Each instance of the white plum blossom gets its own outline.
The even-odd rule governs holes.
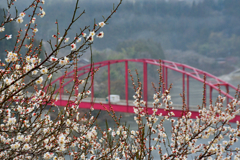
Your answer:
[[[76,44],[73,43],[69,46],[71,46],[71,51],[77,50],[76,49]]]
[[[5,30],[4,26],[0,27],[0,32],[4,32]]]
[[[58,40],[59,43],[62,39],[62,37],[59,37]]]
[[[32,75],[37,75],[38,71],[39,70],[34,70],[33,72],[32,70]]]
[[[65,41],[63,42],[67,43],[68,42],[70,38],[65,38]]]
[[[34,18],[33,16],[31,23],[34,24],[36,20],[35,16]]]
[[[29,63],[31,62],[31,57],[30,56],[26,56],[26,62]]]
[[[20,143],[18,142],[15,143],[11,145],[11,149],[15,150],[19,148],[20,147]]]
[[[69,58],[68,57],[64,57],[64,59],[59,60],[59,64],[61,65],[65,65],[69,63]]]
[[[27,64],[24,68],[25,71],[28,72],[33,68],[33,65]]]
[[[40,70],[42,74],[47,74],[48,72],[48,68],[45,67]]]
[[[8,123],[6,124],[10,125],[14,125],[16,122],[16,117],[12,117],[14,118],[9,118],[8,121]]]
[[[39,29],[35,28],[33,30],[34,33],[38,32],[38,30]]]
[[[81,159],[85,159],[85,154],[83,153],[82,152]]]
[[[78,37],[76,42],[78,43],[81,42],[81,38]]]
[[[88,36],[87,38],[89,42],[93,42],[94,38],[93,36]]]
[[[51,159],[54,155],[53,153],[46,152],[43,157],[45,160],[47,160]]]
[[[18,63],[15,67],[15,69],[18,69],[16,70],[20,69],[20,65]]]
[[[28,144],[24,144],[23,149],[25,150],[29,150],[30,149],[30,145]]]
[[[99,22],[99,26],[101,27],[104,27],[105,25],[105,23],[103,22]]]
[[[95,36],[95,31],[91,31],[89,35],[89,36],[93,36],[91,37]]]
[[[8,85],[9,85],[14,81],[10,78],[7,78],[7,76],[4,80],[4,82]]]
[[[89,90],[85,93],[88,95],[92,94],[91,93],[91,91]]]
[[[40,11],[42,12],[40,16],[42,19],[45,15],[47,13],[43,10]]]
[[[72,125],[71,124],[71,120],[67,119],[66,124],[68,126]]]
[[[25,18],[25,13],[23,12],[22,12],[18,15],[23,18],[24,16]]]
[[[60,146],[64,146],[66,142],[66,137],[62,134],[59,136],[58,143]]]
[[[17,18],[16,22],[18,23],[22,23],[23,22],[23,18],[22,17],[18,17],[20,18]]]
[[[58,60],[58,58],[51,56],[50,59],[51,62],[54,62]]]
[[[19,134],[18,136],[17,134],[17,140],[20,141],[24,141],[24,135]]]
[[[36,84],[41,84],[43,82],[43,78],[41,77],[40,77],[36,80]]]
[[[82,36],[85,37],[86,37],[87,34],[86,33],[82,33]]]
[[[7,35],[6,38],[7,40],[12,39],[12,35]]]

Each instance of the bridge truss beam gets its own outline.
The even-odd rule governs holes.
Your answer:
[[[207,72],[203,71],[187,65],[174,62],[165,60],[161,60],[161,63],[159,63],[159,60],[153,59],[124,59],[120,60],[110,60],[94,63],[94,67],[90,64],[80,67],[77,70],[78,73],[77,78],[89,72],[93,72],[93,69],[98,69],[102,67],[107,66],[108,70],[108,105],[114,105],[110,103],[111,85],[111,80],[110,76],[111,70],[110,65],[118,63],[125,63],[125,95],[126,105],[119,108],[128,108],[126,112],[131,112],[132,108],[129,104],[128,98],[129,94],[128,89],[128,68],[129,62],[135,62],[143,64],[143,97],[144,101],[148,102],[147,91],[148,91],[148,87],[147,83],[148,79],[147,73],[147,65],[155,65],[160,66],[161,64],[163,82],[162,87],[163,91],[168,88],[168,70],[172,70],[182,74],[182,90],[186,95],[186,104],[189,109],[190,102],[190,92],[189,79],[190,77],[200,82],[205,83],[205,85],[209,86],[209,92],[210,102],[212,99],[212,91],[215,90],[227,97],[227,102],[228,104],[230,99],[235,99],[229,93],[229,88],[239,92],[239,89],[232,85]],[[57,103],[64,105],[66,100],[62,99],[62,95],[64,91],[64,87],[68,84],[72,82],[76,76],[75,77],[76,70],[74,70],[69,72],[65,75],[53,81],[51,85],[58,83],[60,87],[55,90],[55,94],[58,93],[60,94],[60,98]],[[94,93],[94,78],[92,75],[91,80],[91,103],[88,104],[93,105]],[[219,86],[226,86],[226,92],[219,89]],[[84,108],[84,105],[89,106],[83,102],[80,107]],[[71,80],[65,82],[64,79],[68,79],[67,78]],[[44,88],[47,89],[49,85]],[[124,109],[120,111],[126,111]],[[184,83],[186,79],[186,84]],[[118,107],[120,106],[115,106]]]

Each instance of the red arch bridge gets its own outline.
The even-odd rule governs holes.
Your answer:
[[[229,94],[229,90],[233,90],[235,94],[238,88],[218,78],[211,74],[206,72],[187,65],[165,60],[160,61],[155,59],[123,59],[121,60],[110,60],[94,63],[94,67],[90,64],[77,68],[77,77],[85,75],[93,71],[93,67],[95,70],[103,67],[107,68],[107,78],[108,80],[107,85],[108,97],[108,101],[104,98],[98,98],[94,97],[94,77],[96,76],[91,76],[91,96],[83,100],[79,106],[81,108],[91,108],[92,105],[96,109],[101,110],[105,110],[104,106],[109,109],[110,104],[115,112],[121,112],[134,113],[133,108],[133,100],[129,100],[129,75],[128,71],[129,67],[129,63],[142,63],[143,79],[143,100],[146,101],[148,113],[152,114],[152,103],[148,101],[148,82],[148,66],[150,65],[161,66],[162,72],[162,78],[164,82],[162,89],[166,89],[169,84],[169,72],[172,71],[177,72],[181,76],[182,94],[184,91],[185,95],[186,105],[192,113],[192,119],[199,115],[197,105],[193,106],[190,106],[190,79],[203,83],[204,83],[204,76],[205,78],[205,83],[207,87],[208,91],[205,90],[205,96],[207,95],[210,101],[212,99],[213,91],[220,93],[226,97],[227,103],[235,98]],[[118,63],[122,63],[126,66],[124,67],[125,73],[121,75],[125,77],[125,86],[119,86],[121,87],[125,87],[125,98],[123,98],[118,102],[112,102],[110,97],[111,93],[111,78],[110,76],[111,66]],[[55,84],[59,87],[55,89],[55,94],[59,93],[59,99],[55,104],[59,106],[66,106],[68,103],[68,96],[64,96],[65,91],[64,87],[73,82],[76,77],[76,70],[73,70],[53,81],[51,85]],[[173,112],[174,112],[176,117],[180,117],[182,114],[182,105],[173,104],[174,108]],[[158,112],[162,112],[163,116],[167,114],[167,112],[160,108]],[[240,120],[240,115],[236,115],[232,121]],[[78,90],[75,90],[75,91],[77,95]],[[221,87],[221,90],[218,88]]]

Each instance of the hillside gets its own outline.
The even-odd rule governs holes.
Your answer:
[[[104,50],[108,48],[116,51],[119,44],[125,41],[150,40],[160,44],[163,50],[177,50],[180,52],[192,51],[197,54],[215,59],[220,58],[228,59],[227,58],[237,59],[240,54],[240,9],[239,11],[240,1],[236,0],[207,0],[197,3],[195,1],[190,5],[185,1],[174,2],[170,0],[168,2],[164,1],[145,0],[143,1],[124,1],[119,10],[103,29],[105,35],[103,39],[94,41],[94,48],[98,50]],[[55,0],[60,3],[52,3],[53,1],[46,0],[45,9],[47,16],[43,18],[38,18],[36,22],[38,23],[39,31],[37,35],[39,39],[47,40],[52,38],[52,35],[55,34],[56,30],[55,20],[58,19],[60,26],[60,32],[61,34],[68,23],[69,23],[71,14],[73,13],[74,1]],[[112,8],[112,2],[118,2],[118,0],[101,1],[97,0],[93,1],[88,1],[84,0],[80,2],[80,9],[82,12],[85,8],[86,13],[82,17],[80,21],[73,27],[69,33],[71,38],[75,36],[76,31],[78,31],[86,25],[92,25],[95,17],[97,23],[98,22],[103,20],[102,16],[107,16]],[[24,4],[24,0],[15,2],[20,9]],[[236,62],[230,64],[234,66],[238,66],[240,65]]]

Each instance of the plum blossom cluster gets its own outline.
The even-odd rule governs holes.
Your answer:
[[[96,35],[96,34],[94,30],[90,32],[88,36],[87,35],[86,33],[82,32],[81,36],[83,37],[75,37],[73,43],[70,44],[71,50],[71,51],[75,51],[77,50],[77,46],[76,43],[78,43],[82,41],[82,38],[86,38],[84,39],[88,42],[93,42],[94,40],[94,38],[95,34],[98,39],[99,38],[103,38],[104,34],[104,32],[102,31],[100,32]],[[69,37],[63,38],[64,37],[59,37],[58,40],[58,42],[62,43],[61,42],[63,41],[65,43],[69,42],[70,38]],[[99,22],[99,27],[104,27],[105,25],[105,23],[103,22]],[[59,36],[55,35],[52,35],[53,38],[57,38]],[[36,32],[38,31],[37,29]]]
[[[81,97],[86,98],[91,94],[91,91],[89,89],[88,91],[84,91],[84,92],[78,94],[77,97],[79,98],[83,98]]]
[[[52,79],[56,80],[59,69],[68,69],[74,64],[69,62],[81,57],[79,53],[84,51],[84,47],[88,47],[86,31],[84,30],[70,43],[71,39],[67,37],[67,33],[73,24],[80,16],[73,15],[74,22],[69,25],[62,37],[58,38],[59,33],[55,36],[58,44],[65,43],[61,46],[49,44],[53,49],[50,53],[42,51],[42,44],[34,45],[35,35],[38,31],[36,22],[37,16],[44,17],[46,13],[41,5],[46,2],[43,0],[34,0],[21,12],[16,14],[10,13],[13,5],[12,0],[8,5],[7,14],[8,14],[0,26],[0,33],[8,29],[4,27],[4,23],[25,23],[30,16],[30,20],[25,25],[26,28],[23,32],[20,28],[17,35],[7,34],[0,40],[9,40],[15,35],[17,39],[12,51],[6,51],[5,63],[1,61],[0,78],[0,115],[1,119],[0,128],[0,159],[11,159],[15,160],[36,159],[47,159],[62,160],[69,156],[75,159],[100,159],[110,154],[113,150],[106,147],[106,143],[107,139],[105,133],[99,133],[98,128],[95,124],[96,118],[90,113],[94,110],[93,108],[86,114],[80,112],[78,108],[83,99],[87,97],[91,94],[90,90],[84,87],[80,93],[73,96],[71,92],[63,90],[68,96],[68,101],[66,106],[60,107],[58,105],[61,91],[57,90],[51,83]],[[71,52],[62,57],[58,53],[61,47],[71,46],[71,50],[76,52]],[[87,84],[87,78],[80,80],[77,77],[73,87],[82,84]],[[88,34],[93,38],[95,35],[94,29]],[[99,39],[103,37],[103,31],[96,35]],[[75,43],[81,43],[84,38],[82,45],[78,49]],[[100,22],[99,28],[104,26],[106,22]],[[107,19],[117,10],[118,6],[109,16]],[[76,3],[75,11],[79,8]],[[126,140],[126,132],[124,132],[124,137]],[[25,15],[28,13],[33,13],[30,15]],[[122,129],[116,133],[121,133]],[[13,15],[17,15],[14,17],[9,17]],[[57,87],[63,85],[61,83]]]
[[[25,12],[21,12],[16,20],[17,23],[23,23],[24,20],[22,19],[25,17],[26,13]],[[40,13],[36,14],[39,15],[42,19],[44,17],[46,13],[40,5],[39,10],[40,8]],[[31,23],[35,23],[36,17],[33,17],[31,21],[29,22]],[[43,4],[46,2],[43,0],[39,1],[37,1],[37,4],[42,3]],[[33,7],[37,6],[35,5],[31,6]]]
[[[16,21],[18,23],[23,23],[23,18],[25,17],[25,13],[23,12],[22,11],[19,15],[19,16]]]
[[[188,159],[191,155],[196,159],[224,159],[231,157],[238,160],[240,156],[239,149],[236,144],[234,148],[233,145],[238,143],[238,138],[240,135],[240,125],[237,120],[237,128],[232,127],[229,123],[239,112],[239,107],[240,101],[235,99],[225,107],[223,105],[224,97],[219,96],[216,105],[210,105],[199,110],[199,116],[193,118],[191,112],[187,111],[178,119],[172,117],[173,113],[168,107],[164,109],[168,113],[162,111],[154,105],[152,109],[153,110],[151,115],[143,114],[142,111],[146,109],[144,101],[139,101],[141,89],[139,88],[136,92],[134,105],[135,105],[134,111],[136,115],[134,119],[138,125],[138,131],[127,131],[127,135],[128,139],[126,147],[129,151],[125,151],[125,155],[118,154],[117,156],[129,158],[138,157],[144,158],[149,157],[152,152],[159,152],[159,159],[170,159],[174,157],[174,159]],[[153,98],[155,104],[158,97],[162,97],[161,102],[165,103],[165,107],[169,104],[165,102],[170,100],[170,93],[167,89],[164,93],[160,96],[159,92],[154,94]],[[164,124],[167,120],[171,125],[171,132],[166,132]],[[120,133],[118,132],[112,131],[112,136],[114,137]],[[203,139],[208,140],[208,143],[202,143]],[[158,105],[161,100],[157,100]],[[165,98],[168,95],[166,100]]]
[[[90,127],[88,123],[92,124],[90,123],[95,120],[92,116],[90,119],[84,118],[71,118],[70,115],[76,113],[77,116],[79,116],[79,112],[77,112],[77,106],[73,106],[65,110],[66,116],[59,118],[59,120],[53,123],[49,115],[40,116],[39,108],[41,108],[42,103],[38,102],[43,99],[49,97],[42,91],[38,95],[32,96],[28,103],[32,104],[26,108],[24,104],[19,104],[16,106],[12,106],[11,109],[5,110],[0,110],[6,115],[3,120],[3,122],[0,127],[1,131],[1,140],[0,142],[2,147],[0,153],[1,160],[7,157],[14,159],[31,159],[36,158],[41,156],[45,159],[57,158],[61,158],[63,154],[66,154],[68,149],[71,148],[72,152],[69,153],[74,157],[76,152],[83,158],[85,157],[86,151],[91,145],[97,145],[95,150],[101,149],[101,144],[99,143],[96,144],[97,134],[96,127]],[[23,132],[14,132],[17,130],[23,130]],[[16,119],[15,115],[20,116]],[[74,137],[70,136],[74,133]],[[20,122],[22,124],[19,127]],[[25,130],[27,126],[28,130]]]
[[[46,102],[50,102],[54,105],[55,101],[51,99],[51,95],[41,89],[34,94],[28,95],[26,93],[22,93],[23,97],[16,99],[15,103],[6,108],[1,108],[0,113],[3,118],[0,127],[0,143],[1,145],[0,158],[3,159],[7,158],[12,159],[36,159],[41,156],[45,159],[63,159],[66,154],[76,158],[79,157],[86,159],[88,154],[99,153],[103,147],[102,143],[98,141],[97,127],[92,125],[96,119],[92,116],[88,118],[84,116],[79,118],[80,113],[78,111],[78,105],[74,104],[70,107],[64,107],[64,114],[58,114],[59,116],[53,121],[50,115],[46,114],[42,114],[43,106]],[[90,90],[85,93],[90,95]],[[56,112],[52,109],[50,109],[51,112]],[[107,151],[106,155],[111,151]],[[22,132],[15,132],[20,131]]]
[[[69,58],[68,57],[64,57],[64,59],[60,59],[59,62],[60,65],[65,65],[69,63]]]
[[[17,53],[8,52],[7,57],[5,60],[7,63],[14,62],[18,60],[18,56]]]
[[[82,32],[81,35],[83,37],[77,36],[79,37],[75,37],[73,43],[70,44],[71,50],[72,51],[73,51],[77,50],[77,46],[76,43],[78,43],[82,41],[82,38],[83,38],[88,42],[93,42],[94,40],[94,38],[95,34],[98,39],[99,38],[103,38],[104,34],[104,32],[102,31],[100,32],[96,35],[96,34],[94,30],[90,32],[88,36],[87,35],[86,33]],[[63,38],[64,37],[59,37],[58,40],[58,42],[62,43],[61,42],[63,41],[65,43],[69,42],[70,38],[69,37]],[[105,22],[99,22],[99,27],[101,28],[105,26]],[[52,35],[53,38],[57,38],[59,36],[55,35]]]
[[[42,7],[41,6],[40,11],[42,13],[39,14],[42,19],[45,15],[47,13],[44,11]],[[44,2],[46,1],[42,0],[42,4],[46,3]]]

